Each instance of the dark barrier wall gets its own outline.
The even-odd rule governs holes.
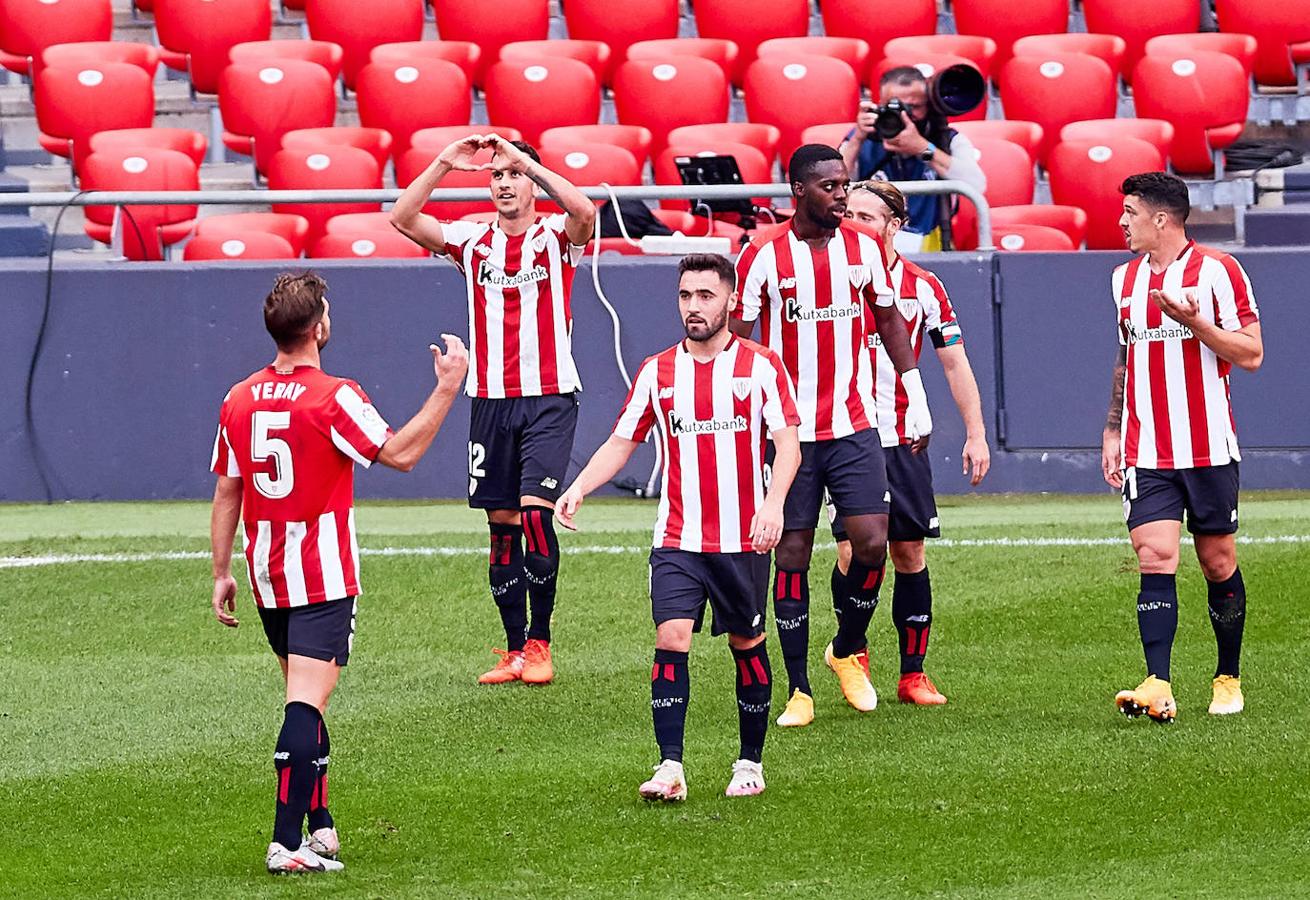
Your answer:
[[[279,267],[257,263],[206,266],[109,264],[61,267],[54,274],[42,354],[32,387],[32,421],[41,456],[33,457],[24,411],[24,388],[46,296],[45,267],[17,261],[0,267],[0,380],[0,500],[44,500],[47,480],[54,499],[202,498],[213,491],[208,465],[218,407],[228,387],[272,358],[272,346],[262,327],[260,303]],[[995,491],[1091,491],[1101,489],[1098,447],[1115,347],[1114,309],[1108,298],[1108,274],[1122,254],[1084,253],[942,257],[931,260],[955,301],[983,398],[995,466],[983,488]],[[445,262],[325,262],[335,328],[324,358],[327,371],[357,378],[395,428],[416,410],[433,381],[427,344],[443,331],[467,334],[463,280]],[[1310,487],[1310,401],[1293,346],[1298,287],[1310,283],[1310,255],[1279,250],[1241,253],[1255,286],[1265,320],[1267,359],[1261,373],[1233,375],[1240,438],[1247,449],[1243,483],[1253,487]],[[679,339],[673,260],[603,259],[601,283],[622,318],[622,354],[632,372],[644,357]],[[606,437],[625,392],[614,358],[612,326],[583,267],[574,286],[575,351],[584,383],[574,471]],[[432,451],[409,476],[377,468],[358,477],[359,494],[368,497],[464,497],[468,402],[458,401]],[[969,490],[958,469],[963,429],[936,361],[925,360],[924,371],[936,426],[931,448],[939,491]],[[654,458],[644,446],[622,477],[644,485]]]

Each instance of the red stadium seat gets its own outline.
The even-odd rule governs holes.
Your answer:
[[[500,59],[509,61],[546,60],[557,58],[568,58],[582,62],[591,68],[599,84],[603,84],[611,69],[611,48],[602,42],[577,40],[552,39],[536,41],[518,41],[505,44],[500,50]]]
[[[285,60],[274,64],[233,63],[224,70],[219,84],[219,106],[224,126],[223,142],[229,149],[254,157],[256,170],[267,174],[272,157],[280,149],[282,135],[292,130],[332,126],[336,113],[336,98],[333,81],[327,70],[316,64],[300,60]]]
[[[270,40],[244,42],[231,48],[229,58],[232,63],[260,64],[270,62],[276,63],[288,59],[296,59],[316,63],[326,69],[334,81],[341,76],[344,56],[342,47],[336,43],[314,40]]]
[[[70,158],[75,172],[80,172],[80,162],[90,153],[89,140],[92,134],[106,130],[150,127],[154,116],[153,80],[139,67],[125,63],[106,63],[90,67],[49,66],[42,68],[35,78],[33,97],[40,144],[47,152]]]
[[[737,45],[739,53],[731,79],[734,84],[744,84],[745,72],[756,57],[758,45],[767,39],[781,37],[804,37],[809,33],[809,0],[695,0],[694,11],[698,32],[701,37],[731,40]]]
[[[649,130],[641,126],[631,125],[606,124],[596,125],[563,126],[546,130],[540,137],[541,148],[559,147],[570,148],[588,144],[604,144],[623,148],[633,156],[639,168],[643,168],[649,159],[652,136]]]
[[[854,126],[852,121],[831,123],[808,126],[801,134],[801,144],[817,143],[826,145],[838,150]]]
[[[927,79],[946,68],[957,65],[969,65],[977,68],[973,61],[961,56],[924,52],[884,57],[873,66],[868,81],[870,90],[875,96],[880,94],[879,84],[884,74],[894,68],[909,66],[918,70]],[[973,110],[960,116],[952,117],[952,122],[981,120],[985,118],[987,111],[987,102],[982,102]]]
[[[997,43],[997,52],[994,62],[995,71],[1000,71],[1012,55],[1012,46],[1017,39],[1028,35],[1061,33],[1068,30],[1069,0],[1027,0],[1018,8],[1012,0],[957,0],[952,4],[957,32],[963,35],[979,35],[991,37]]]
[[[180,152],[192,159],[199,167],[204,161],[208,147],[208,139],[199,132],[186,129],[153,127],[122,129],[103,131],[91,135],[89,145],[91,152],[105,152],[122,148],[127,150],[151,148],[170,149]]]
[[[1219,171],[1217,152],[1236,141],[1245,127],[1249,100],[1248,82],[1240,62],[1231,56],[1209,51],[1196,51],[1179,57],[1145,56],[1139,62],[1133,76],[1135,109],[1142,117],[1163,119],[1174,126],[1174,139],[1168,156],[1177,172],[1200,174]]]
[[[734,158],[745,184],[771,183],[772,179],[772,163],[756,148],[749,145],[726,141],[693,141],[685,144],[671,145],[656,158],[654,166],[655,184],[679,185],[683,183],[675,161],[678,157],[712,156],[730,156]],[[662,208],[687,210],[689,205],[687,200],[667,200],[659,202]],[[768,207],[772,201],[768,198],[754,198],[754,204]]]
[[[1258,47],[1256,39],[1251,35],[1217,32],[1161,35],[1146,41],[1145,55],[1172,57],[1176,58],[1186,56],[1197,50],[1222,53],[1233,57],[1241,63],[1248,79],[1252,78]]]
[[[465,0],[433,0],[438,33],[443,40],[465,41],[477,44],[483,53],[473,81],[476,86],[483,87],[487,71],[500,60],[500,47],[515,41],[544,40],[549,37],[549,0],[499,0],[492,15],[486,5]]]
[[[935,34],[937,29],[937,5],[935,0],[905,0],[877,3],[866,0],[825,0],[820,6],[826,35],[862,38],[870,44],[872,57],[877,58],[883,56],[883,47],[889,41],[899,37]]]
[[[1023,204],[991,207],[991,219],[995,235],[1000,228],[1019,225],[1033,225],[1056,229],[1066,234],[1075,249],[1082,245],[1086,237],[1087,227],[1087,214],[1079,207],[1053,204]]]
[[[265,233],[275,235],[289,244],[296,257],[304,252],[310,224],[303,216],[283,213],[252,212],[214,215],[199,219],[196,228],[196,235],[207,237],[242,237],[254,233]]]
[[[455,220],[472,213],[495,211],[490,196],[491,171],[487,170],[477,171],[452,170],[442,180],[439,188],[479,188],[486,191],[486,199],[477,201],[438,201],[425,204],[424,211],[442,220]],[[414,148],[397,158],[395,162],[395,172],[397,187],[405,188],[429,166],[438,151]],[[474,158],[476,163],[483,163],[491,161],[490,150]]]
[[[386,230],[363,231],[350,233],[327,233],[314,244],[310,253],[310,258],[423,258],[431,255],[427,250],[388,226]]]
[[[187,261],[215,261],[237,259],[248,260],[293,259],[299,256],[285,239],[272,233],[254,231],[240,234],[193,236],[183,250],[183,259]]]
[[[483,53],[476,44],[464,41],[442,40],[424,40],[389,43],[379,45],[370,50],[369,63],[396,64],[409,62],[415,59],[439,59],[456,64],[464,71],[467,80],[471,85]]]
[[[221,73],[230,62],[229,55],[232,47],[245,42],[268,40],[272,31],[271,8],[267,0],[156,0],[154,13],[156,30],[162,51],[161,56],[167,66],[189,73],[193,91],[212,95],[218,91]]]
[[[308,31],[313,39],[338,43],[344,51],[342,77],[347,87],[354,89],[356,76],[368,62],[371,50],[378,45],[396,42],[417,41],[423,37],[423,0],[307,0],[305,12]]]
[[[706,59],[718,65],[726,78],[732,78],[735,73],[740,52],[736,43],[730,40],[702,38],[674,38],[676,39],[647,40],[635,43],[629,47],[627,59],[650,61],[656,63],[676,63],[680,57],[691,56]]]
[[[412,134],[410,143],[412,148],[421,149],[429,153],[429,158],[434,157],[450,144],[474,134],[496,134],[510,141],[522,140],[522,135],[517,129],[490,125],[459,125],[433,127],[421,129]]]
[[[1253,35],[1258,45],[1254,68],[1255,79],[1260,85],[1285,86],[1297,84],[1296,66],[1310,63],[1310,0],[1216,0],[1215,8],[1220,31]]]
[[[535,145],[543,131],[551,127],[597,123],[600,109],[599,85],[591,68],[573,59],[560,58],[556,60],[526,61],[501,61],[487,70],[485,82],[487,115],[491,120],[511,123],[522,132],[526,141]]]
[[[374,157],[380,169],[384,169],[392,151],[393,137],[384,129],[369,127],[339,127],[329,127],[298,129],[285,133],[281,139],[281,149],[311,150],[329,145],[354,147],[364,150]]]
[[[769,39],[761,43],[757,49],[757,56],[793,56],[803,61],[812,56],[821,56],[839,59],[845,62],[858,74],[866,71],[870,59],[871,49],[866,41],[858,38],[842,37],[786,37]]]
[[[784,170],[793,151],[801,143],[803,130],[810,125],[829,123],[846,118],[853,120],[859,103],[859,81],[854,71],[838,59],[816,58],[803,62],[784,58],[766,57],[753,62],[747,71],[745,85],[747,115],[751,121],[768,123],[778,127],[781,134],[779,158]]]
[[[635,157],[623,148],[605,144],[587,144],[570,147],[543,146],[540,151],[542,162],[547,168],[561,175],[574,185],[582,187],[596,186],[605,183],[615,187],[641,185],[641,172]],[[538,200],[538,210],[550,213],[561,211],[559,206],[550,200]]]
[[[1131,174],[1164,169],[1164,158],[1152,144],[1134,138],[1111,137],[1101,140],[1061,141],[1051,152],[1048,172],[1053,200],[1056,204],[1078,206],[1088,215],[1087,249],[1125,249],[1124,235],[1118,224],[1122,211],[1122,196],[1119,191],[1122,181]]]
[[[994,242],[997,250],[1013,252],[1025,251],[1030,252],[1047,252],[1072,251],[1078,248],[1066,233],[1056,228],[1033,224],[1013,224],[995,227],[993,231]]]
[[[1037,156],[1043,165],[1063,126],[1074,121],[1114,117],[1116,112],[1116,75],[1104,61],[1091,56],[1068,54],[1050,54],[1043,56],[1016,56],[1006,63],[1001,72],[1001,98],[1006,118],[1037,122],[1045,133]]]
[[[157,70],[160,59],[158,47],[148,44],[119,41],[90,41],[76,43],[56,44],[45,48],[39,57],[33,59],[33,66],[38,70],[44,66],[54,65],[71,66],[84,68],[106,62],[119,62],[138,66],[153,78]]]
[[[32,75],[32,66],[46,48],[54,45],[88,41],[109,42],[112,35],[112,12],[110,0],[0,0],[0,64],[9,70],[25,75]]]
[[[776,157],[781,134],[777,128],[766,123],[733,122],[729,123],[711,123],[677,127],[669,132],[668,141],[669,145],[686,145],[704,141],[709,143],[724,142],[746,144],[754,147],[762,153],[770,166]]]
[[[462,69],[454,63],[439,59],[416,59],[406,62],[371,63],[358,72],[356,83],[359,118],[364,126],[383,129],[390,133],[394,141],[392,151],[397,157],[408,149],[413,132],[422,128],[467,124],[471,113],[470,86]]]
[[[988,180],[984,195],[991,206],[1030,204],[1034,200],[1035,178],[1034,170],[1026,150],[1019,145],[1001,140],[981,138],[974,142],[978,163]],[[956,249],[972,249],[978,245],[976,210],[972,202],[961,197],[952,225],[953,242]]]
[[[339,234],[375,231],[393,229],[390,223],[391,215],[390,211],[372,211],[374,212],[350,213],[338,215],[328,220],[326,227],[326,234]]]
[[[1004,140],[1022,146],[1028,153],[1032,163],[1036,164],[1044,133],[1043,127],[1034,122],[1006,119],[959,122],[954,127],[971,141],[982,139]]]
[[[268,172],[268,187],[273,190],[382,189],[381,171],[374,157],[366,151],[346,146],[325,146],[314,151],[282,149],[272,157]],[[342,213],[375,211],[380,208],[380,203],[324,203],[308,204],[276,203],[272,205],[273,212],[290,213],[302,216],[310,223],[306,242],[311,247],[322,233],[327,220]]]
[[[729,109],[728,82],[723,70],[715,63],[702,58],[686,57],[659,62],[645,59],[630,60],[619,67],[615,75],[614,97],[618,122],[646,126],[652,133],[652,155],[657,156],[667,144],[668,135],[674,128],[712,122],[722,123],[727,121]]]
[[[1013,44],[1014,56],[1048,56],[1052,54],[1086,54],[1102,59],[1116,75],[1122,71],[1127,47],[1123,38],[1113,34],[1078,33],[1040,34],[1022,37]]]
[[[196,191],[200,189],[197,164],[185,155],[174,150],[148,148],[139,150],[116,149],[92,154],[82,161],[80,186],[85,190],[116,191]],[[197,213],[196,205],[156,206],[124,206],[119,222],[124,256],[134,260],[157,260],[162,258],[164,248],[186,238],[192,231]],[[85,210],[85,231],[91,238],[103,243],[111,243],[115,210],[113,206],[87,206]]]
[[[1126,50],[1119,72],[1126,80],[1130,80],[1137,62],[1144,53],[1146,42],[1151,38],[1160,35],[1197,32],[1200,26],[1200,4],[1194,0],[1154,0],[1146,4],[1139,0],[1083,0],[1082,6],[1088,32],[1118,35],[1125,40]]]
[[[962,57],[972,63],[986,79],[992,79],[993,65],[997,50],[996,42],[988,37],[969,35],[956,35],[942,34],[896,38],[887,42],[882,55],[888,58],[899,58],[925,54]]]
[[[1080,121],[1065,125],[1059,132],[1059,141],[1098,140],[1110,137],[1133,137],[1151,144],[1158,149],[1162,157],[1167,159],[1174,135],[1174,128],[1169,122],[1158,119],[1142,118],[1117,118]]]
[[[679,15],[679,0],[627,0],[623,3],[615,3],[611,0],[571,0],[563,7],[569,35],[578,40],[601,41],[609,45],[612,54],[602,82],[609,84],[617,67],[628,58],[628,48],[638,42],[656,39],[675,39],[678,33]]]

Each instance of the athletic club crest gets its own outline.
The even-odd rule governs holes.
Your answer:
[[[540,253],[545,251],[549,237],[544,230],[532,239],[531,248],[534,253]]]
[[[732,379],[732,390],[735,397],[739,400],[746,400],[750,394],[752,385],[750,378],[744,377],[737,377]]]
[[[848,274],[851,285],[857,291],[861,290],[871,282],[871,274],[867,265],[850,265],[848,268]]]

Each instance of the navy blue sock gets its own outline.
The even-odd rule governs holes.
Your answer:
[[[842,573],[838,564],[834,563],[830,578],[830,588],[832,595],[832,604],[836,620],[839,624],[844,607],[844,599],[845,592],[844,588],[846,576]]]
[[[560,559],[560,551],[557,537],[553,527],[553,515],[550,509],[542,507],[530,507],[522,509],[522,526],[526,552],[524,562],[531,616],[527,637],[547,642],[551,641],[551,620],[555,604],[557,579]]]
[[[926,567],[919,572],[910,574],[897,572],[895,576],[892,599],[892,619],[898,633],[901,656],[901,674],[922,672],[932,618],[932,599],[929,573]]]
[[[316,781],[307,815],[307,826],[310,833],[323,828],[330,828],[334,826],[334,821],[328,809],[328,767],[330,755],[330,740],[326,724],[320,716],[318,727],[318,754],[316,760]]]
[[[807,661],[809,634],[809,594],[808,569],[792,570],[777,568],[774,601],[775,622],[789,682],[789,696],[797,690],[812,696],[810,684],[808,680]]]
[[[321,718],[317,708],[301,702],[291,702],[286,705],[283,724],[277,742],[274,759],[278,780],[273,840],[293,851],[302,844],[302,827],[309,809],[317,780],[317,761],[319,751],[318,728]]]
[[[1140,578],[1141,584],[1137,605],[1139,630],[1144,651],[1148,674],[1166,681],[1170,681],[1170,657],[1178,621],[1178,606],[1175,574],[1142,574]]]
[[[732,652],[737,669],[736,692],[739,714],[740,758],[760,762],[769,718],[771,698],[771,670],[765,643],[761,642],[754,647],[743,650],[732,648]]]
[[[1241,571],[1238,567],[1227,580],[1220,582],[1208,582],[1208,606],[1213,629],[1216,637],[1218,654],[1216,676],[1225,675],[1236,677],[1240,676],[1240,658],[1246,611],[1246,593]]]
[[[840,658],[850,656],[867,646],[867,631],[878,602],[878,595],[883,579],[884,567],[871,568],[853,557],[845,577],[842,606],[843,610],[839,622],[836,636],[833,641],[833,655]]]
[[[686,714],[689,698],[688,653],[660,649],[656,649],[651,679],[651,703],[655,735],[662,760],[682,761]]]
[[[522,527],[517,525],[490,523],[490,552],[489,581],[492,597],[498,608],[506,636],[508,651],[521,651],[525,644],[527,625],[527,590],[522,547]]]

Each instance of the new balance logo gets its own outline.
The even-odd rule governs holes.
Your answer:
[[[555,489],[558,485],[558,480],[552,477],[548,477],[540,481],[541,486],[549,490]]]
[[[787,299],[784,311],[785,319],[792,322],[810,322],[833,321],[843,319],[859,318],[862,313],[862,307],[858,304],[837,305],[820,308],[807,308],[796,299]]]
[[[489,256],[491,252],[491,248],[486,245],[479,244],[474,247],[474,251],[484,258]]]
[[[906,621],[909,622],[922,624],[929,622],[929,616],[925,614],[912,616],[907,617]]]
[[[674,436],[709,434],[720,432],[736,432],[748,430],[749,425],[745,416],[738,416],[732,420],[718,419],[700,419],[688,420],[678,413],[671,410],[669,414],[669,421],[670,433]]]
[[[658,399],[661,400],[671,399],[674,395],[675,391],[671,385],[660,389],[658,393]]]
[[[284,761],[289,760],[290,756],[289,752],[285,751],[279,751],[274,753],[274,761]]]
[[[797,285],[797,281],[795,277],[787,277],[779,280],[778,286],[779,290],[791,290],[795,289]]]

